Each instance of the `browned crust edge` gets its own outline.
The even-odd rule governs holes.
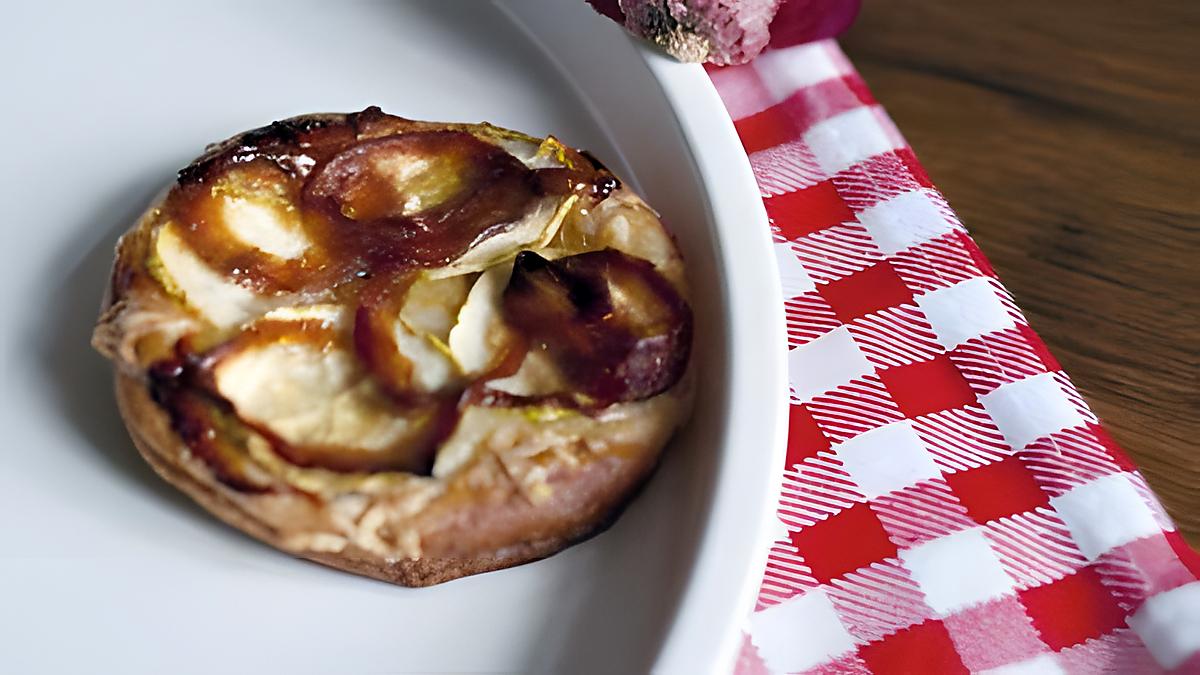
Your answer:
[[[277,532],[257,518],[228,494],[228,490],[215,481],[170,427],[168,416],[152,399],[144,382],[126,373],[116,372],[115,389],[119,410],[137,450],[158,475],[227,524],[281,551],[333,568],[408,587],[430,586],[463,577],[506,568],[540,560],[607,530],[636,496],[657,467],[657,461],[652,463],[622,498],[602,517],[563,535],[530,541],[466,558],[427,558],[392,561],[352,545],[337,553],[308,552],[299,554],[289,552]]]

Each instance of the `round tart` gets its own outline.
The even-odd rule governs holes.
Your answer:
[[[562,144],[491,126],[418,122],[368,109],[358,113],[306,115],[247,132],[207,149],[127,232],[118,243],[111,285],[92,343],[115,364],[118,405],[136,446],[157,472],[221,519],[282,550],[344,570],[407,585],[427,585],[546,557],[607,527],[652,471],[665,444],[690,407],[692,318],[679,251],[653,211],[592,157]]]

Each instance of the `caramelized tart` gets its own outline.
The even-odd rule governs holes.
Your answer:
[[[222,520],[284,551],[345,570],[409,586],[427,585],[545,557],[598,532],[611,523],[656,466],[660,452],[690,410],[692,318],[682,261],[673,239],[650,208],[593,157],[559,143],[484,124],[444,124],[408,120],[371,108],[358,113],[307,115],[273,123],[209,147],[121,238],[93,345],[114,363],[119,408],[137,448],[157,472]]]

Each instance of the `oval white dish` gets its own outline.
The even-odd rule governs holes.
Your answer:
[[[262,672],[632,672],[647,669],[698,673],[731,662],[766,554],[786,423],[782,314],[762,205],[734,130],[701,68],[670,63],[641,48],[576,1],[542,0],[497,7],[466,2],[309,6],[255,3],[129,5],[79,3],[68,11],[28,3],[4,29],[0,57],[13,67],[3,119],[10,158],[0,169],[7,196],[5,240],[20,240],[21,250],[0,272],[10,300],[0,321],[7,449],[0,457],[0,593],[6,609],[0,615],[0,672]],[[86,344],[115,239],[163,183],[207,143],[268,121],[304,112],[359,109],[375,104],[394,114],[437,120],[490,121],[589,148],[642,191],[677,234],[688,260],[696,301],[701,389],[695,420],[668,451],[660,471],[610,531],[548,560],[427,589],[397,588],[291,559],[222,526],[156,478],[132,449],[113,405],[106,365]]]

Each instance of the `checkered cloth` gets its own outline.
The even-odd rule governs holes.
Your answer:
[[[1005,673],[1200,672],[1200,557],[1188,548],[1140,475],[1111,440],[1021,312],[836,43],[828,41],[766,52],[750,65],[709,70],[743,140],[769,215],[785,301],[791,392],[791,424],[775,540],[736,671],[740,674],[807,671],[849,673],[1001,672]]]

